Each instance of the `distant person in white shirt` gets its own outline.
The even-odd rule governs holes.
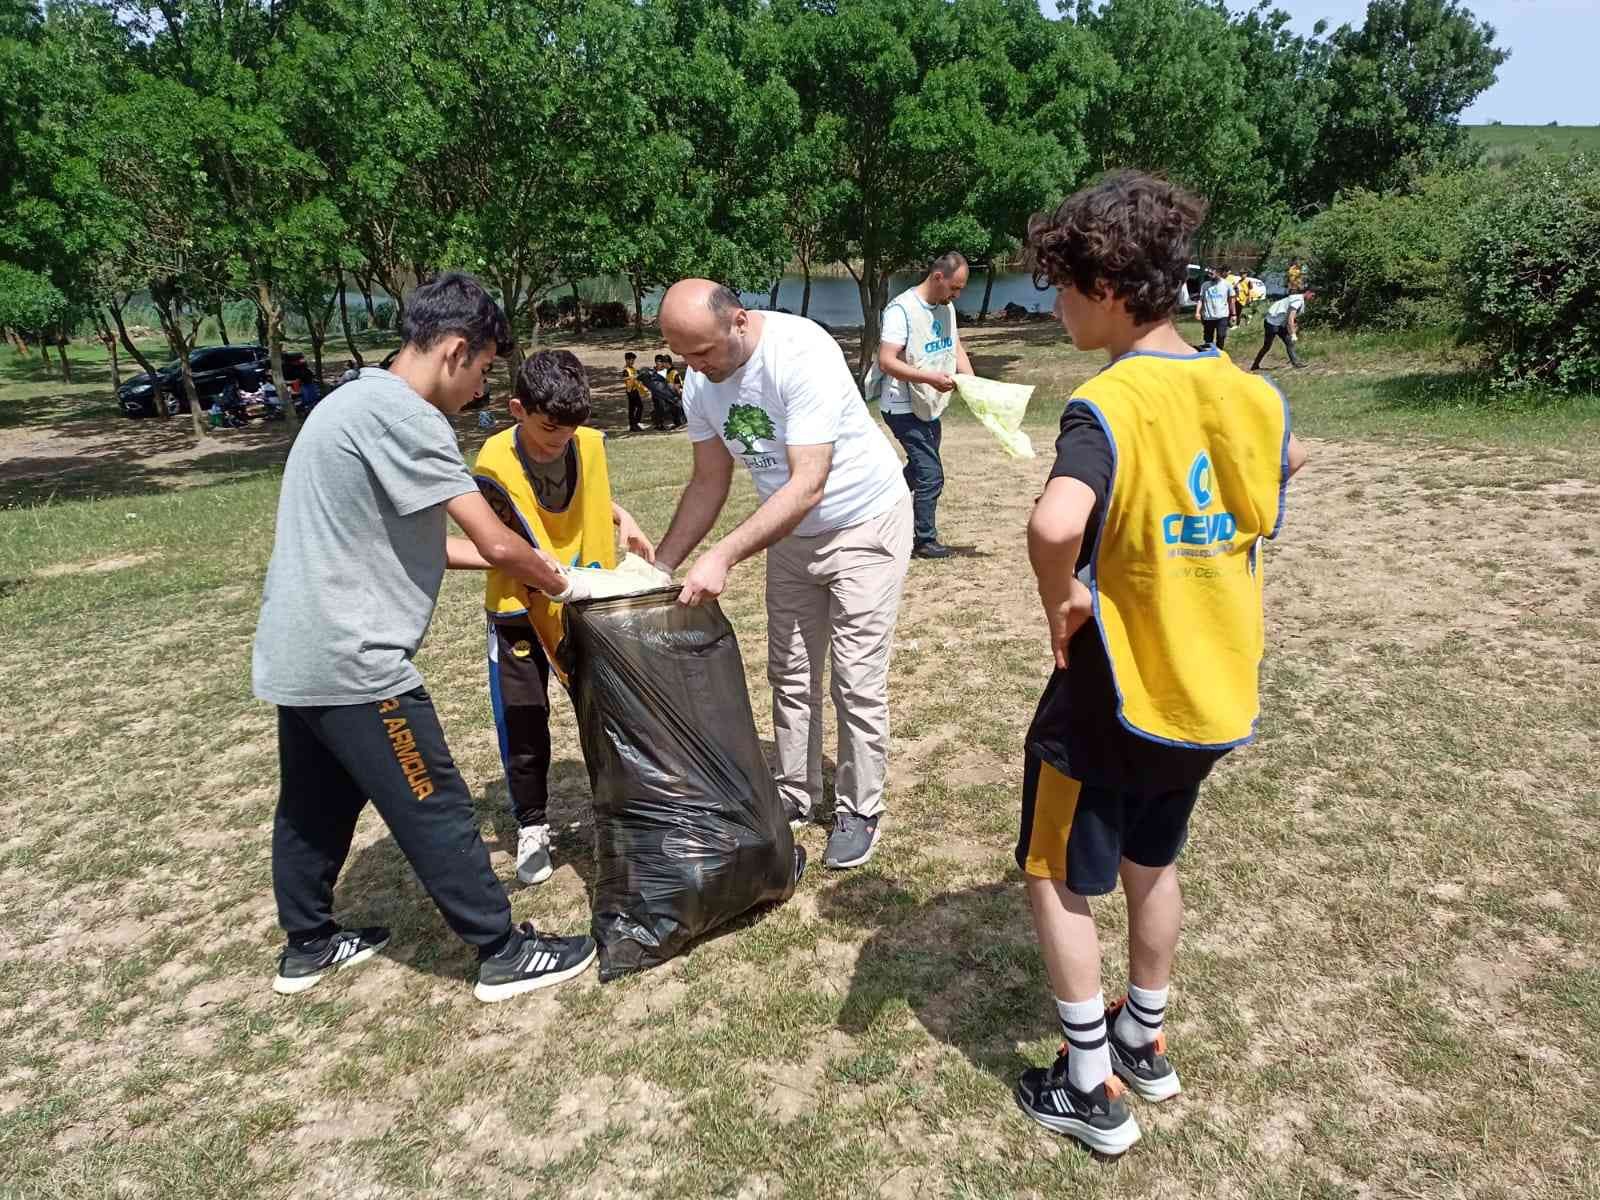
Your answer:
[[[679,602],[692,605],[719,597],[734,566],[765,549],[769,680],[772,686],[778,786],[793,822],[807,821],[822,798],[822,675],[830,656],[838,729],[835,826],[824,859],[829,868],[855,867],[869,860],[878,841],[889,746],[888,675],[894,627],[912,543],[912,504],[896,453],[864,404],[840,347],[824,329],[804,317],[746,310],[735,292],[708,280],[689,278],[670,287],[660,308],[661,329],[674,354],[687,361],[684,399],[694,469],[655,561],[671,573],[711,530],[727,500],[735,458],[744,461],[760,498],[758,509],[702,553],[685,576]]]
[[[1316,293],[1309,290],[1303,293],[1292,293],[1271,304],[1264,322],[1264,341],[1251,367],[1252,372],[1259,369],[1263,358],[1271,348],[1275,338],[1281,338],[1293,367],[1299,369],[1306,365],[1296,354],[1297,330],[1298,315],[1305,310],[1307,302],[1315,298]]]
[[[954,306],[969,278],[969,265],[960,253],[952,251],[932,261],[923,281],[892,299],[883,314],[877,366],[883,377],[879,412],[907,454],[905,477],[914,499],[914,557],[932,559],[950,558],[954,552],[939,541],[935,509],[945,481],[940,454],[942,435],[941,414],[954,387],[954,372],[972,373],[972,366],[959,337]]]
[[[1203,323],[1205,343],[1223,350],[1231,320],[1237,315],[1237,290],[1223,275],[1220,268],[1213,267],[1208,270],[1206,283],[1203,287],[1195,311],[1195,318]]]

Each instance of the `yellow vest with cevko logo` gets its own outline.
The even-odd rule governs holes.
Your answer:
[[[1238,369],[1225,354],[1214,349],[1191,356],[1136,352],[1124,356],[1076,390],[1068,405],[1084,405],[1095,415],[1112,445],[1112,483],[1089,568],[1094,610],[1116,684],[1119,718],[1129,730],[1150,740],[1181,747],[1219,749],[1251,740],[1259,710],[1259,667],[1264,648],[1260,539],[1274,537],[1281,523],[1287,478],[1288,414],[1286,402],[1273,385]]]
[[[528,476],[516,426],[490,437],[480,448],[473,473],[481,491],[503,523],[534,546],[552,555],[563,566],[615,568],[617,559],[611,495],[602,433],[579,426],[569,447],[577,474],[567,508],[557,512],[541,506]],[[485,607],[493,618],[525,617],[535,630],[553,666],[562,634],[562,606],[501,570],[491,568],[486,576]]]

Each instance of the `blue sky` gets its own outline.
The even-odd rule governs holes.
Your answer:
[[[1499,69],[1497,81],[1463,116],[1468,123],[1544,124],[1552,120],[1579,125],[1600,124],[1600,95],[1590,85],[1600,47],[1600,0],[1467,0],[1465,7],[1495,28],[1497,45],[1511,50],[1511,58]],[[1358,24],[1364,19],[1366,0],[1277,0],[1277,6],[1292,14],[1297,29],[1308,33],[1318,18],[1327,18],[1331,29],[1343,23]],[[1230,7],[1245,7],[1230,0]]]
[[[1600,124],[1600,91],[1591,86],[1600,51],[1600,0],[1467,0],[1465,7],[1495,28],[1497,44],[1512,51],[1511,58],[1499,69],[1497,81],[1462,117],[1468,123],[1544,124],[1552,120],[1575,125]],[[1297,31],[1309,33],[1319,17],[1328,19],[1330,29],[1344,23],[1361,24],[1366,10],[1366,0],[1276,0],[1276,6],[1292,14]],[[1041,0],[1041,7],[1049,16],[1056,12],[1055,0]],[[1246,0],[1229,0],[1230,8],[1245,9]]]

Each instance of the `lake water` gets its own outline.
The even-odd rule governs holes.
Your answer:
[[[814,278],[808,315],[831,326],[852,327],[864,324],[857,285],[853,279],[846,278]],[[1030,311],[1048,313],[1056,300],[1054,289],[1036,290],[1029,275],[1022,273],[996,274],[989,312],[998,313],[1009,302],[1018,303]],[[803,278],[796,275],[782,278],[776,307],[799,313],[804,286]],[[985,274],[975,272],[957,304],[959,311],[975,315],[982,304]],[[893,276],[889,294],[893,296],[919,282],[922,275],[908,274]],[[744,303],[753,308],[766,308],[770,297],[767,291],[741,293]],[[662,292],[657,289],[645,299],[646,313],[654,313]]]

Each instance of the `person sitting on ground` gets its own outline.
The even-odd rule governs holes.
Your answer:
[[[360,377],[360,371],[354,359],[347,359],[342,372],[335,386],[340,386],[353,382]]]
[[[1260,542],[1280,529],[1288,480],[1306,461],[1279,393],[1214,350],[1192,351],[1173,325],[1174,301],[1204,204],[1165,181],[1132,171],[1110,176],[1029,222],[1027,247],[1037,283],[1058,288],[1055,313],[1078,350],[1105,350],[1111,364],[1074,390],[1063,414],[1055,464],[1028,526],[1029,553],[1047,620],[1055,667],[1026,738],[1021,823],[1016,851],[1065,1042],[1053,1066],[1023,1072],[1015,1096],[1028,1117],[1106,1154],[1121,1154],[1139,1138],[1138,1124],[1122,1096],[1125,1085],[1146,1101],[1166,1100],[1181,1089],[1168,1053],[1163,1024],[1182,913],[1176,865],[1202,781],[1227,750],[1254,737],[1263,636]],[[1121,879],[1128,909],[1128,995],[1107,1010],[1101,988],[1101,957],[1089,897],[1110,893]]]
[[[1271,305],[1264,321],[1264,341],[1251,367],[1252,372],[1258,370],[1264,357],[1272,347],[1275,339],[1282,339],[1293,368],[1300,369],[1306,365],[1296,354],[1298,331],[1298,316],[1316,295],[1315,291],[1308,291],[1302,294],[1293,293],[1280,299]]]
[[[652,562],[655,548],[631,515],[611,498],[603,434],[585,425],[591,414],[590,384],[581,362],[570,352],[545,350],[526,358],[517,374],[509,410],[514,426],[489,438],[479,451],[473,473],[482,494],[508,531],[553,556],[562,566],[616,567],[616,543]],[[543,882],[552,874],[548,806],[551,757],[549,678],[562,633],[562,604],[532,590],[512,573],[489,565],[484,601],[488,619],[488,675],[492,708],[512,811],[519,828],[516,877],[527,885]]]
[[[287,458],[253,654],[253,694],[277,706],[281,786],[273,830],[272,871],[279,922],[288,938],[272,988],[283,995],[305,991],[330,973],[366,961],[389,943],[384,927],[342,928],[333,917],[334,888],[362,810],[370,799],[450,928],[478,951],[477,999],[490,1003],[574,978],[597,957],[592,938],[545,935],[528,922],[517,926],[481,836],[474,801],[450,753],[432,700],[413,661],[432,618],[445,568],[492,566],[556,602],[577,598],[581,587],[544,554],[507,531],[468,473],[449,419],[481,392],[492,363],[513,344],[505,315],[476,278],[449,272],[411,294],[391,370],[369,368],[299,434]],[[446,515],[467,537],[448,537]]]

